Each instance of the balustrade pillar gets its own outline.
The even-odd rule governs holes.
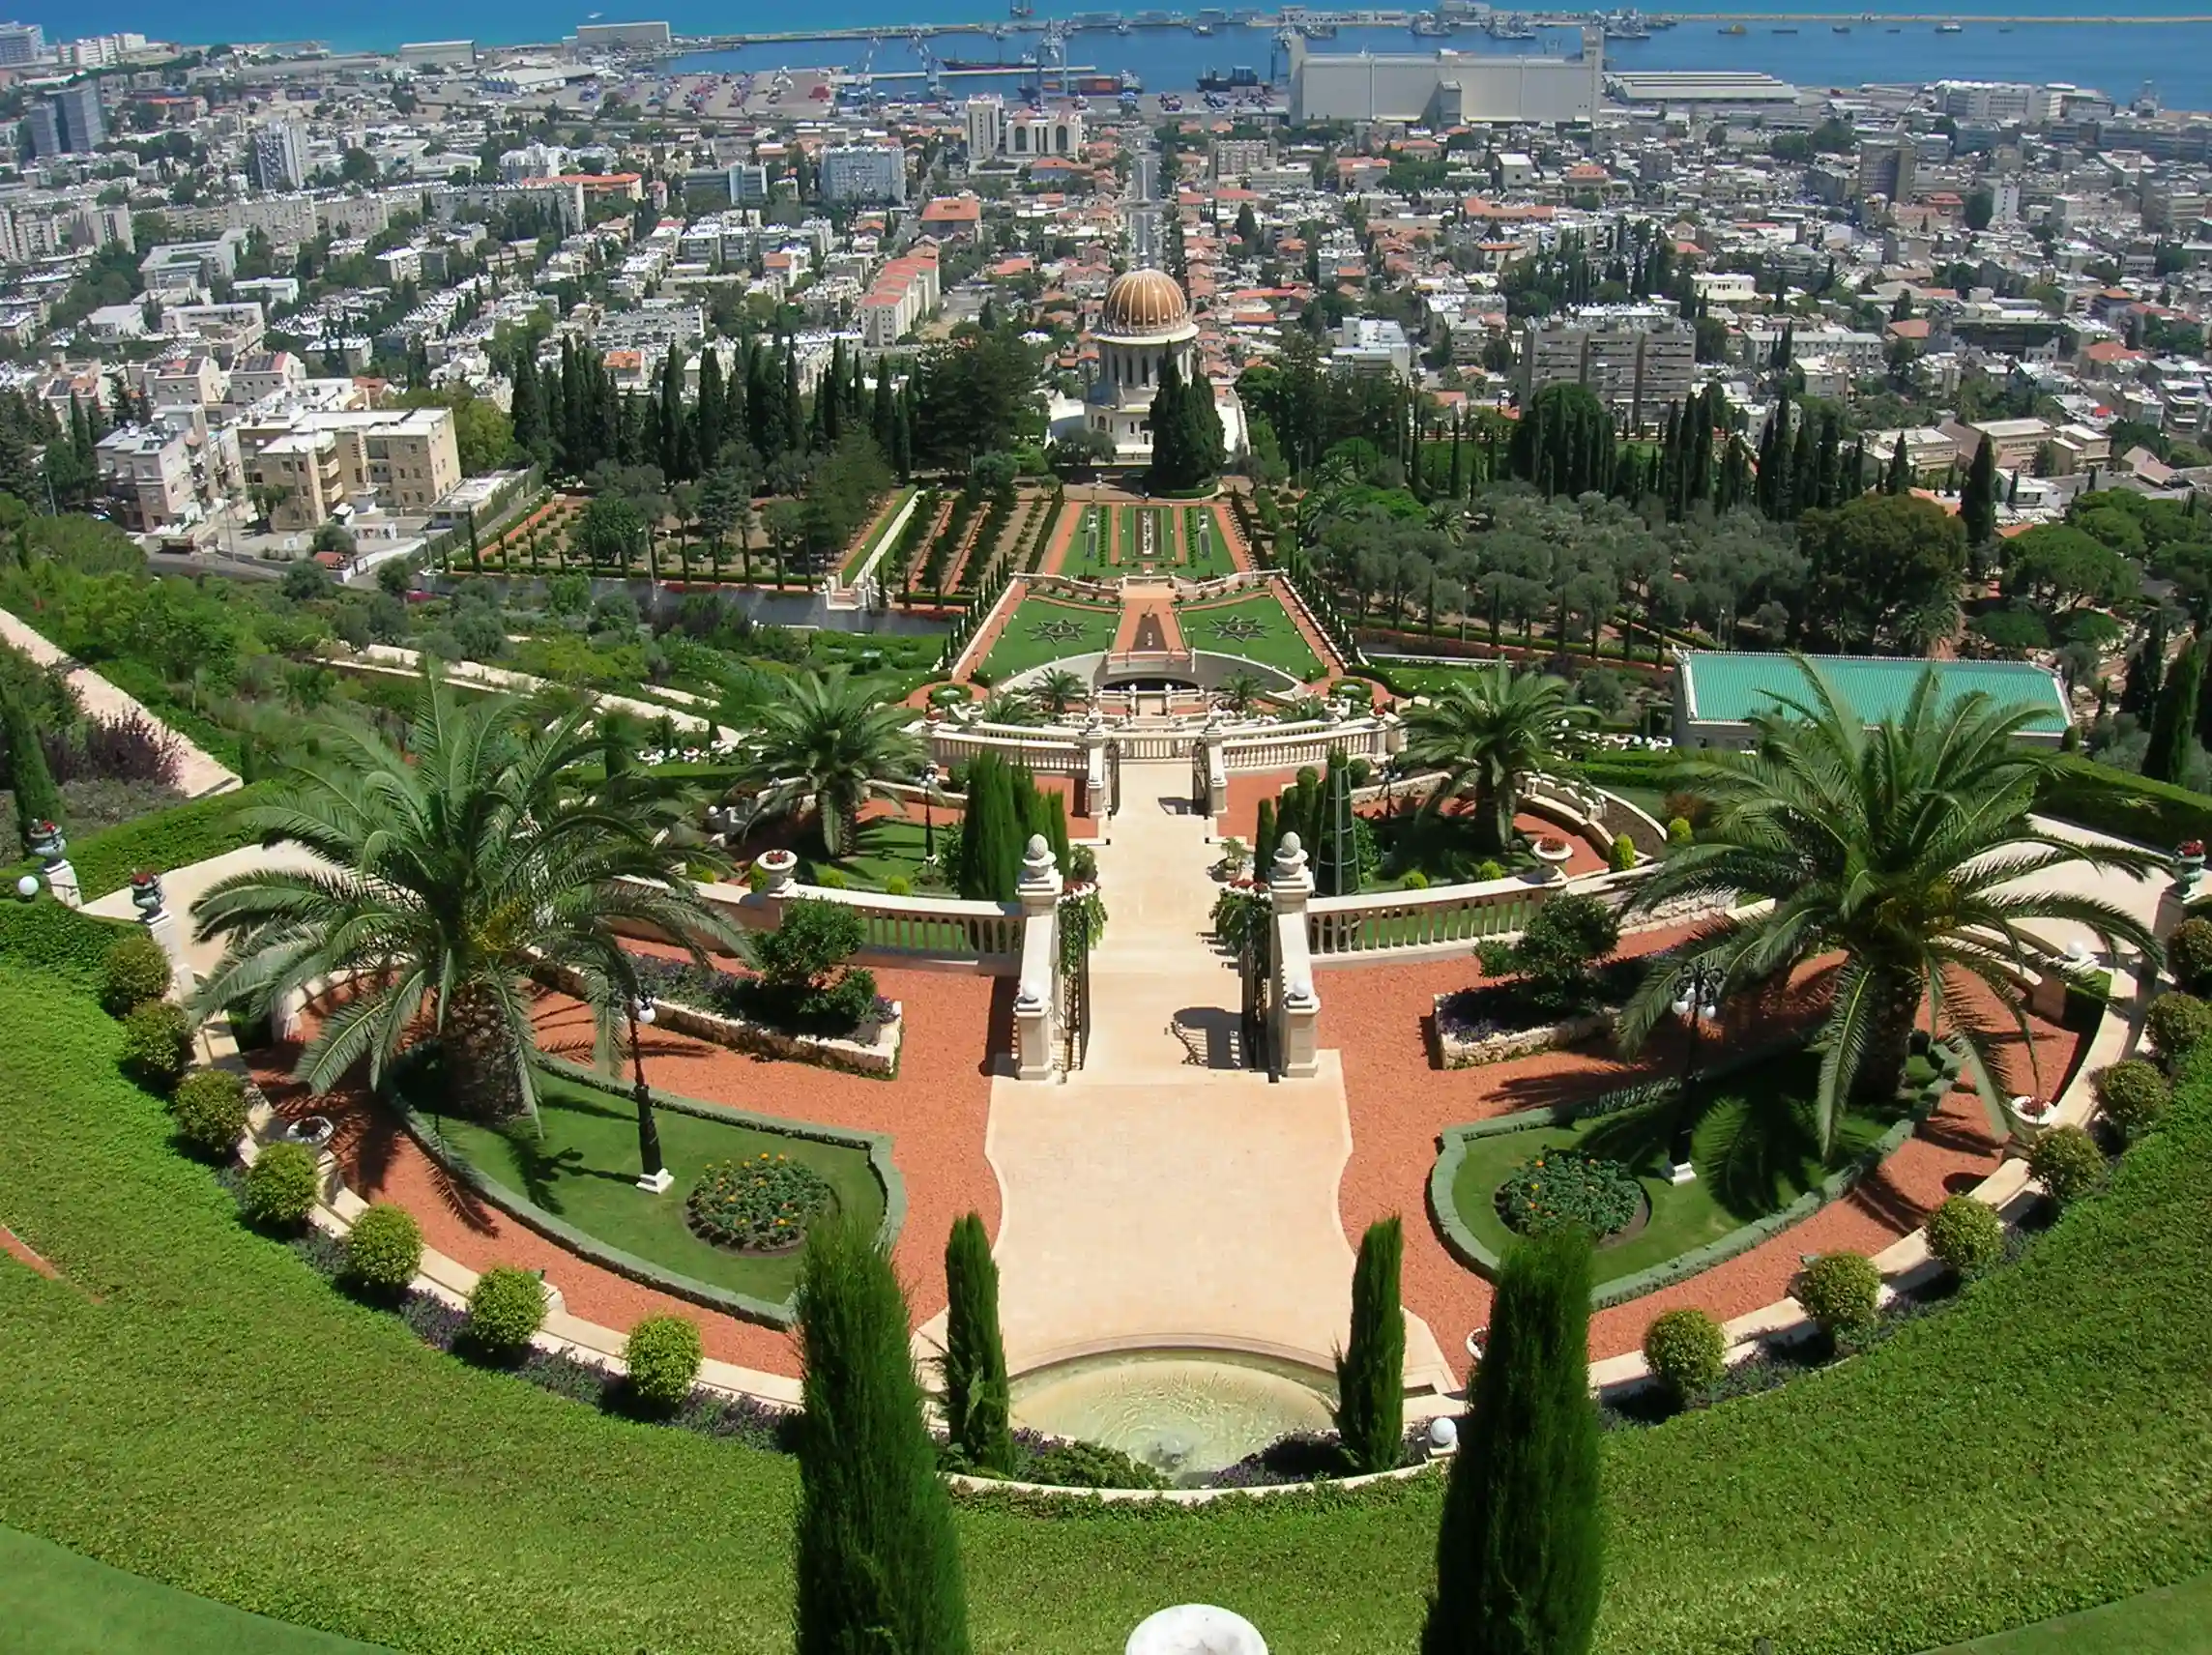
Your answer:
[[[1276,994],[1272,1013],[1273,1049],[1278,1055],[1278,1069],[1284,1078],[1308,1078],[1319,1072],[1318,1023],[1321,1002],[1315,989],[1308,933],[1308,905],[1314,883],[1297,833],[1284,833],[1278,845],[1268,884],[1274,938],[1274,979]]]
[[[1014,1007],[1016,1078],[1025,1081],[1048,1081],[1054,1073],[1059,971],[1058,908],[1063,881],[1043,835],[1031,836],[1017,891],[1022,913],[1021,963]]]

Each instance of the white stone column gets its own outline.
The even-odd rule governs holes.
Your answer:
[[[1023,1081],[1046,1081],[1053,1077],[1059,970],[1058,907],[1063,882],[1043,835],[1031,836],[1017,891],[1023,915],[1023,940],[1014,1011],[1016,1078]]]
[[[1321,1002],[1314,987],[1307,925],[1307,904],[1314,886],[1305,853],[1295,831],[1281,836],[1268,882],[1274,932],[1274,1002],[1271,1021],[1278,1070],[1286,1078],[1309,1078],[1318,1072],[1318,1020]]]
[[[1225,815],[1229,807],[1225,742],[1226,739],[1213,714],[1209,714],[1201,740],[1205,788],[1209,818],[1216,820]]]
[[[1094,709],[1084,726],[1081,739],[1085,749],[1085,813],[1095,821],[1104,818],[1111,804],[1108,789],[1107,733],[1101,715]]]

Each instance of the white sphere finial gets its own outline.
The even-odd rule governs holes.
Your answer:
[[[20,897],[26,900],[34,899],[40,889],[40,883],[37,876],[26,873],[17,880],[15,887]]]
[[[1165,1609],[1145,1619],[1132,1633],[1125,1645],[1124,1655],[1267,1655],[1267,1646],[1258,1630],[1240,1614],[1215,1606],[1193,1604]]]

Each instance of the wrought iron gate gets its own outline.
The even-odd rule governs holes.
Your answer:
[[[1122,803],[1121,778],[1121,749],[1119,738],[1109,740],[1106,748],[1109,800],[1106,815],[1118,815]]]
[[[1090,959],[1091,948],[1089,907],[1083,902],[1074,902],[1061,908],[1059,917],[1062,927],[1060,979],[1061,1006],[1064,1044],[1062,1067],[1069,1072],[1084,1068],[1087,1059],[1091,1015]]]
[[[1271,1002],[1271,916],[1256,913],[1247,917],[1239,949],[1240,1006],[1239,1042],[1243,1065],[1249,1069],[1265,1069],[1273,1077],[1269,1033]]]

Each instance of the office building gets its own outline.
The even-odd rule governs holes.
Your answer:
[[[1916,170],[1916,150],[1911,138],[1901,134],[1891,139],[1867,141],[1860,147],[1855,193],[1862,199],[1877,195],[1895,203],[1910,201],[1914,192]]]
[[[1686,401],[1693,389],[1695,374],[1695,334],[1671,306],[1652,305],[1587,306],[1564,315],[1528,320],[1523,335],[1522,396],[1524,406],[1546,386],[1565,382],[1585,384],[1630,432],[1655,425],[1671,405]]]
[[[0,23],[0,67],[12,67],[31,64],[44,55],[44,43],[42,25],[16,22]]]
[[[820,185],[823,201],[830,203],[903,204],[907,199],[905,151],[893,143],[830,147],[823,153],[820,169]]]
[[[971,165],[997,156],[1004,144],[1004,107],[1003,99],[995,96],[969,98],[965,106],[968,158]]]
[[[29,112],[33,149],[37,158],[94,152],[104,139],[105,133],[98,82],[86,81],[68,86],[32,106]]]
[[[250,160],[254,183],[265,191],[298,190],[304,187],[308,172],[306,132],[302,123],[280,120],[267,123],[252,131]]]

